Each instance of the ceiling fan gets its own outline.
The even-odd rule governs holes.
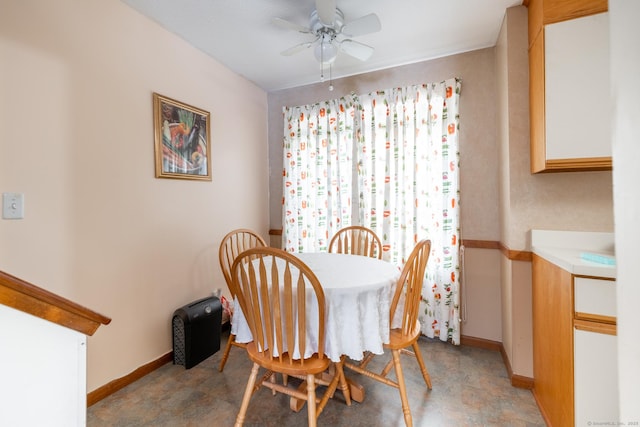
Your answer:
[[[336,0],[315,0],[315,8],[310,15],[310,22],[307,27],[279,18],[273,18],[273,23],[283,28],[314,36],[313,40],[295,45],[280,53],[286,57],[315,46],[314,53],[315,57],[322,65],[333,63],[339,51],[362,61],[369,59],[374,52],[374,48],[365,44],[356,41],[351,38],[379,31],[381,27],[380,21],[376,14],[372,13],[349,22],[345,22],[343,13],[336,5]]]

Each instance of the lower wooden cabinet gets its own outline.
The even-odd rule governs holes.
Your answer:
[[[617,422],[618,416],[617,356],[615,314],[615,280],[577,276],[534,254],[533,259],[533,313],[534,395],[544,418],[550,426],[564,427],[599,422]]]

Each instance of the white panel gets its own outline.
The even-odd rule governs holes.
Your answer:
[[[614,162],[615,166],[612,173],[615,184],[613,199],[615,210],[614,221],[615,225],[617,254],[620,258],[617,276],[620,286],[618,290],[618,317],[620,420],[628,425],[633,421],[640,421],[639,389],[640,379],[640,363],[639,314],[640,288],[638,281],[638,243],[640,239],[640,197],[637,197],[640,178],[640,169],[637,164],[640,157],[640,104],[638,95],[640,91],[640,52],[638,41],[640,37],[640,26],[638,20],[640,16],[640,2],[635,0],[613,0],[609,2],[611,25],[611,41],[612,83],[615,108],[613,136]]]
[[[552,24],[545,26],[545,83],[546,139],[547,159],[581,158],[611,156],[610,112],[609,49],[608,12]]]
[[[617,337],[613,335],[602,334],[580,330],[574,330],[574,357],[575,415],[575,426],[582,426],[603,424],[618,425],[619,420],[618,397],[617,360]]]
[[[0,304],[0,378],[0,399],[2,410],[0,410],[0,426],[25,427],[39,426],[58,427],[84,426],[86,422],[86,336],[77,332]]]
[[[575,311],[577,312],[616,317],[616,282],[612,281],[593,279],[588,278],[576,277],[574,282],[575,304]]]

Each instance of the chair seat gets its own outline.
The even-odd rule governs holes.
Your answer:
[[[328,357],[320,359],[316,353],[310,357],[304,360],[304,366],[300,365],[299,360],[292,361],[289,352],[282,353],[282,361],[278,358],[271,359],[266,355],[258,351],[254,342],[249,342],[246,348],[250,359],[254,362],[259,364],[269,370],[289,375],[296,375],[317,374],[323,372],[328,369],[332,362]]]
[[[389,343],[384,345],[384,347],[392,350],[405,348],[417,341],[421,334],[420,323],[417,321],[414,327],[408,335],[403,335],[401,329],[394,329],[390,330]]]

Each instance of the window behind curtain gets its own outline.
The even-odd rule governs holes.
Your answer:
[[[341,98],[311,105],[284,108],[283,187],[283,237],[282,248],[290,252],[327,251],[328,241],[335,231],[352,222],[352,152],[353,148],[355,107],[352,99]]]
[[[460,80],[450,79],[443,82],[397,88],[305,106],[285,108],[283,228],[283,248],[292,252],[326,251],[328,241],[338,228],[356,223],[371,228],[381,238],[384,248],[383,259],[401,266],[417,241],[427,237],[433,243],[422,295],[422,332],[428,336],[459,344],[459,289],[460,283],[459,240],[459,151],[458,147]],[[352,193],[357,197],[357,206],[352,206]]]

